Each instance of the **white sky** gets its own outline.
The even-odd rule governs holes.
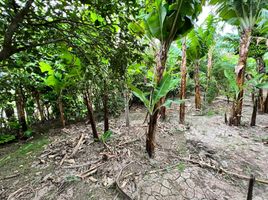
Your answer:
[[[200,26],[205,20],[209,14],[214,14],[214,16],[216,12],[214,11],[216,10],[215,7],[206,5],[205,7],[204,5],[202,12],[199,16],[198,18],[197,25]],[[226,23],[222,22],[220,22],[219,25],[219,27],[223,27],[220,29],[222,30],[222,34],[233,33],[237,33],[237,28]]]

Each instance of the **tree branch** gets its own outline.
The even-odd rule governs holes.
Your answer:
[[[2,61],[8,58],[13,54],[16,52],[16,46],[15,48],[12,44],[12,40],[14,35],[18,29],[20,24],[24,19],[25,17],[29,12],[33,2],[35,1],[33,0],[28,0],[25,4],[25,5],[14,17],[8,27],[4,35],[4,40],[2,48],[0,52],[0,61]]]

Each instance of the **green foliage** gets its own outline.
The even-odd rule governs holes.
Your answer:
[[[107,131],[102,134],[101,134],[100,138],[102,142],[102,143],[106,143],[112,136],[113,132],[110,130]]]
[[[32,130],[28,130],[23,133],[23,137],[28,138],[32,137],[33,135],[33,134]]]
[[[210,80],[206,95],[206,99],[209,104],[212,103],[213,100],[218,96],[219,90],[217,84],[217,82],[214,77]]]
[[[210,0],[209,3],[213,5],[218,5],[217,11],[222,19],[233,25],[238,26],[240,26],[243,30],[249,28],[253,28],[257,21],[259,16],[263,9],[268,9],[268,4],[267,0]]]
[[[18,121],[10,121],[8,124],[8,126],[12,129],[18,130],[20,127],[20,123],[19,125]]]
[[[233,95],[236,99],[238,94],[239,94],[240,90],[236,83],[236,78],[234,77],[236,77],[234,72],[229,70],[224,70],[224,74],[228,81],[229,85],[229,92],[228,90],[226,96],[233,97]]]
[[[164,97],[172,90],[176,87],[178,86],[179,80],[178,78],[173,78],[170,74],[166,73],[163,77],[160,83],[157,87],[153,89],[153,92],[151,96],[150,93],[151,92],[144,92],[139,89],[133,85],[129,85],[129,87],[132,91],[134,95],[138,97],[144,104],[150,114],[153,114],[154,109],[156,105],[162,97]],[[168,101],[167,104],[163,105],[164,106],[170,105],[170,101]],[[159,107],[155,109],[159,109],[161,107]]]
[[[70,175],[65,177],[66,182],[72,183],[77,182],[81,180],[82,179],[74,175]]]
[[[35,138],[34,140],[24,143],[17,148],[15,145],[20,145],[18,144],[14,144],[15,149],[15,150],[10,151],[9,153],[1,157],[0,158],[0,167],[9,166],[13,166],[15,162],[17,164],[15,165],[25,164],[27,161],[27,159],[30,154],[35,155],[42,151],[45,145],[49,143],[49,142],[48,138],[44,137],[39,137],[41,138]],[[26,163],[27,164],[29,164],[30,163]]]
[[[177,168],[178,169],[180,173],[184,172],[186,168],[185,164],[183,162],[179,162],[181,163],[178,163]]]
[[[191,29],[193,28],[193,21],[198,15],[202,10],[202,5],[205,1],[195,0],[182,0],[170,1],[156,0],[152,6],[148,8],[149,14],[145,16],[144,21],[144,25],[149,35],[162,41],[167,41],[171,42],[184,35]]]
[[[4,134],[5,135],[0,135],[0,145],[3,144],[13,141],[16,139],[14,135]]]

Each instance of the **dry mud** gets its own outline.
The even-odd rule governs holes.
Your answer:
[[[105,145],[92,141],[90,125],[82,123],[71,125],[64,129],[55,129],[50,131],[49,137],[50,143],[45,149],[28,159],[23,171],[17,170],[21,167],[14,165],[1,167],[0,180],[0,199],[30,199],[39,200],[44,199],[67,200],[101,199],[106,200],[115,199],[166,200],[182,200],[186,199],[193,200],[245,200],[247,195],[248,181],[225,173],[220,170],[214,170],[204,166],[209,165],[217,169],[223,169],[239,175],[248,176],[252,174],[258,179],[268,180],[268,115],[258,115],[256,128],[248,126],[252,107],[244,105],[243,120],[244,126],[238,127],[231,127],[224,124],[224,109],[225,102],[218,100],[206,112],[198,113],[192,110],[193,105],[187,103],[187,125],[183,126],[178,123],[178,110],[176,106],[168,110],[166,122],[159,120],[157,134],[156,155],[154,159],[149,159],[145,151],[145,140],[146,124],[143,124],[146,112],[143,108],[137,107],[132,109],[130,114],[131,128],[125,127],[123,116],[117,119],[111,119],[112,136]],[[253,200],[268,200],[268,185],[255,182]],[[81,144],[73,156],[71,156],[83,133]],[[181,160],[181,158],[198,161],[199,165]],[[102,123],[98,123],[98,129],[102,130]],[[19,175],[12,177],[16,170]]]

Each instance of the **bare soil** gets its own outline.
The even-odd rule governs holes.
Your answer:
[[[225,101],[218,99],[202,113],[194,111],[192,104],[187,103],[187,125],[183,126],[178,124],[178,107],[174,106],[167,111],[167,117],[166,121],[159,120],[157,134],[156,155],[155,159],[149,159],[145,151],[145,135],[147,127],[143,123],[146,113],[145,109],[141,107],[136,107],[131,110],[130,117],[131,127],[124,127],[124,116],[111,120],[112,137],[107,141],[105,145],[99,142],[94,142],[91,133],[91,128],[89,124],[81,123],[71,125],[63,129],[51,129],[49,133],[25,144],[7,145],[0,148],[0,199],[23,199],[46,200],[50,199],[61,200],[111,199],[178,200],[184,199],[195,200],[207,199],[212,200],[245,200],[247,195],[248,181],[205,167],[202,163],[212,166],[218,169],[222,168],[228,171],[241,175],[248,176],[252,174],[258,179],[268,180],[268,115],[258,115],[256,128],[248,126],[251,113],[251,102],[245,102],[243,114],[243,127],[231,127],[224,124]],[[268,185],[255,182],[253,200],[268,200]],[[183,161],[179,158],[191,159],[199,162],[199,165]],[[83,133],[83,137],[77,152],[74,151]],[[98,130],[102,130],[102,123],[98,123]]]

